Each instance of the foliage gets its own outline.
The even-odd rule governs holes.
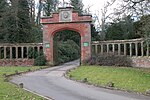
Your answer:
[[[9,2],[11,3],[9,4],[8,4],[4,7],[8,9],[5,9],[5,13],[3,17],[5,18],[2,19],[3,25],[3,30],[0,34],[4,34],[3,37],[3,42],[15,43],[30,42],[31,38],[30,37],[31,25],[29,13],[29,6],[27,0],[16,0],[18,1],[13,0]]]
[[[91,25],[91,35],[92,39],[90,40],[94,41],[98,41],[101,40],[100,36],[96,30],[95,26],[92,24]]]
[[[29,47],[28,51],[28,55],[29,59],[35,58],[34,59],[34,65],[37,66],[45,66],[46,64],[46,58],[44,54],[43,55],[43,51],[38,52],[38,51],[33,48]]]
[[[123,0],[119,1],[115,0],[109,0],[111,1],[106,1],[106,4],[104,4],[104,8],[99,11],[100,13],[101,11],[101,20],[100,20],[97,18],[100,29],[101,27],[100,34],[101,32],[100,36],[101,36],[103,40],[110,40],[127,39],[131,39],[136,38],[147,37],[148,35],[148,31],[145,33],[143,29],[139,29],[139,27],[143,27],[140,20],[143,19],[143,15],[144,16],[146,16],[150,14],[150,4],[149,0]],[[115,8],[113,8],[113,12],[110,13],[108,8],[112,6],[114,3],[117,4]],[[146,24],[144,26],[145,28],[150,29],[149,26],[149,24],[148,23]],[[140,33],[135,33],[138,31],[140,31]],[[149,22],[150,22],[150,21],[147,20],[147,22]],[[107,35],[106,37],[105,39],[105,35]],[[123,17],[126,16],[128,17]],[[146,17],[144,18],[145,19]],[[110,22],[112,23],[109,23]]]
[[[125,57],[127,56],[122,56],[116,55],[112,53],[107,53],[102,55],[100,54],[92,56],[92,58],[86,61],[85,60],[85,64],[93,65],[108,66],[126,66],[130,67],[131,65],[131,63],[130,58]]]
[[[66,30],[62,30],[64,31],[57,32],[54,37],[54,59],[56,64],[58,64],[74,60],[79,58],[80,54],[80,34],[74,31]]]
[[[40,52],[36,58],[35,57],[34,64],[36,66],[45,66],[46,64],[46,58],[44,54],[42,53],[44,52]]]
[[[83,11],[83,6],[84,6],[82,2],[82,0],[70,0],[71,4],[72,5],[74,10],[78,12],[79,15],[82,15]]]
[[[39,1],[38,4],[37,10],[38,8],[36,19],[36,24],[39,25],[40,25],[40,21],[42,9],[42,0],[37,0]]]
[[[16,69],[18,72],[28,71],[29,69],[32,70],[40,69],[40,67],[35,66],[33,67],[0,67],[0,100],[31,100],[29,99],[36,100],[45,100],[45,99],[30,93],[26,91],[21,89],[14,85],[6,82],[4,82],[4,79],[3,74],[7,74],[6,75],[15,73]]]
[[[31,42],[34,43],[42,43],[43,41],[43,37],[42,28],[39,26],[32,25],[31,34],[32,39]]]
[[[11,0],[10,2],[6,2],[6,0],[1,0],[0,3],[0,42],[15,43],[21,43],[42,42],[42,31],[40,26],[35,26],[34,18],[35,18],[34,12],[34,8],[30,8],[35,6],[34,3],[34,1],[29,0]]]
[[[104,6],[101,10],[101,17],[102,15],[101,20],[101,24],[99,21],[99,25],[101,26],[99,26],[101,29],[101,34],[100,35],[102,40],[104,40],[106,36],[106,29],[107,23],[106,22],[107,20],[111,20],[112,16],[110,16],[114,13],[110,13],[109,10],[112,5],[117,1],[115,0],[110,0],[112,1],[107,1],[105,5],[104,3]]]
[[[62,63],[67,62],[78,59],[80,56],[80,47],[72,40],[68,40],[64,42],[60,42],[58,45],[58,54],[57,59],[58,57],[57,61],[58,59],[58,63]]]
[[[5,24],[4,20],[5,16],[5,11],[6,13],[7,7],[6,8],[7,4],[5,0],[1,0],[0,3],[0,41],[1,41],[5,38],[2,36],[6,35],[2,32],[6,31],[4,29],[4,22]]]
[[[36,23],[39,27],[40,23],[41,14],[43,11],[44,15],[45,16],[50,16],[52,12],[55,12],[56,11],[59,4],[59,0],[37,0],[39,1],[37,11],[38,9],[36,19]]]
[[[128,11],[126,12],[133,14],[131,15],[136,15],[136,17],[142,16],[148,14],[150,14],[150,9],[149,11],[150,4],[149,0],[123,0],[125,5],[123,8],[124,8],[123,11]]]
[[[58,4],[58,0],[46,0],[43,5],[43,11],[44,11],[46,16],[50,16],[52,12],[56,12]]]
[[[55,36],[54,37],[54,41],[63,41],[72,40],[80,46],[80,34],[74,31],[66,30],[62,30],[64,31],[57,32]]]
[[[124,18],[117,21],[118,22],[111,23],[108,27],[106,31],[107,31],[106,34],[106,40],[117,40],[132,39],[139,38],[140,36],[136,34],[135,35],[134,23],[133,18],[132,20],[131,16],[126,16],[128,17],[124,17]]]
[[[38,52],[34,49],[35,48],[29,47],[28,52],[28,58],[33,59],[31,58],[36,58],[38,56]]]
[[[88,82],[91,84],[93,84],[99,86],[108,86],[106,85],[110,82],[113,82],[116,89],[117,88],[125,90],[129,90],[132,91],[145,93],[146,91],[150,89],[150,69],[135,68],[119,67],[112,67],[104,66],[106,67],[100,66],[82,66],[68,73],[68,76],[72,76],[73,79],[80,80],[84,80],[82,79],[87,78]]]
[[[134,23],[134,29],[136,36],[138,36],[144,38],[145,38],[145,39],[149,44],[150,42],[150,15],[145,15],[141,17],[140,20],[139,20],[135,22]]]
[[[150,34],[150,15],[144,15],[146,16],[142,16],[138,24],[139,25],[138,30],[139,34],[143,37],[148,37],[149,39],[150,35],[149,32]]]

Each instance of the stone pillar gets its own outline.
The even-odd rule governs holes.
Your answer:
[[[107,53],[109,53],[109,44],[105,44],[107,45]]]
[[[132,55],[132,43],[130,43],[130,58]]]
[[[115,52],[115,44],[112,44],[113,55]]]
[[[40,53],[40,46],[37,46],[37,49],[39,55]]]
[[[126,49],[126,42],[124,45],[124,55],[126,56],[127,55],[126,51],[127,47]]]
[[[6,48],[8,48],[4,46],[4,59],[6,59]]]
[[[144,56],[143,44],[143,42],[141,42],[141,56]]]
[[[149,43],[147,41],[147,56],[149,56]]]
[[[33,50],[33,52],[35,52],[35,48],[36,47],[32,46]],[[34,56],[31,58],[34,59]]]
[[[12,59],[12,47],[10,45],[10,59]]]
[[[0,49],[0,59],[2,59],[1,56],[1,46]]]
[[[24,47],[22,45],[21,50],[21,57],[23,60],[24,56]]]
[[[134,55],[138,56],[138,43],[135,43],[135,52],[136,54]]]
[[[95,46],[95,54],[97,54],[97,44],[93,45]]]
[[[103,44],[101,44],[101,54],[103,54]]]
[[[28,55],[29,51],[28,52],[29,48],[28,45],[26,48],[27,48],[27,60],[29,57]]]
[[[14,47],[16,48],[16,59],[18,59],[18,47]]]
[[[120,45],[122,44],[118,44],[118,55],[121,55],[121,46]]]
[[[87,25],[88,28],[82,32],[85,34],[83,36],[81,31],[80,33],[81,35],[81,63],[83,63],[87,60],[91,58],[91,32],[90,25]],[[87,31],[86,32],[86,30],[87,30]]]
[[[46,57],[46,59],[48,62],[47,61],[48,65],[53,65],[54,64],[53,51],[53,37],[51,36],[50,35],[49,39],[44,39],[42,40],[46,40],[48,41],[43,41],[43,50]],[[48,38],[46,35],[42,37],[47,38]],[[49,46],[48,47],[46,46],[48,43]]]

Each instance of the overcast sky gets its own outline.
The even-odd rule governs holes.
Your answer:
[[[93,16],[94,14],[98,15],[99,21],[101,18],[101,10],[104,6],[104,4],[108,1],[112,1],[110,0],[82,0],[82,1],[84,5],[84,9],[85,9],[89,7],[90,7],[90,10]],[[109,8],[108,13],[112,12],[112,9],[110,9]],[[69,0],[65,0],[63,1],[68,2],[69,2]],[[62,0],[58,0],[62,2],[63,0]],[[39,0],[36,0],[37,3]],[[120,0],[116,0],[118,1]],[[115,5],[116,5],[116,4],[115,3]],[[115,7],[115,6],[114,5],[114,7]]]
[[[83,0],[83,2],[85,6],[85,7],[90,6],[91,6],[90,10],[93,12],[98,11],[96,10],[101,10],[101,7],[102,9],[105,1],[106,3],[106,0]]]
[[[83,4],[84,4],[84,8],[86,8],[90,6],[90,10],[94,13],[94,12],[99,10],[100,11],[104,4],[104,2],[109,1],[107,0],[82,0]],[[64,0],[66,2],[70,1],[68,0]],[[39,0],[36,0],[37,4]],[[62,0],[58,0],[62,2],[63,0]]]
[[[85,8],[86,8],[90,6],[90,10],[94,13],[94,12],[99,10],[100,11],[104,4],[104,2],[108,1],[106,0],[82,0]],[[64,1],[68,2],[70,0],[64,0]],[[63,0],[59,0],[62,1],[63,1]]]

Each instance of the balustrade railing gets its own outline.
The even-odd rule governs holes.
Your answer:
[[[1,44],[0,45],[0,59],[29,59],[33,58],[30,56],[29,58],[29,52],[34,51],[39,53],[41,50],[43,53],[43,44],[41,43],[25,43],[13,44],[7,43],[3,43]]]
[[[116,55],[123,55],[132,57],[133,56],[149,56],[150,54],[150,52],[149,47],[150,47],[149,43],[144,41],[145,40],[141,38],[139,39],[123,40],[119,40],[103,41],[93,41],[92,44],[92,52],[95,54],[99,54],[114,53]]]
[[[93,54],[101,54],[112,53],[116,55],[134,56],[150,56],[150,48],[149,50],[150,44],[144,41],[145,40],[141,38],[139,39],[124,40],[120,40],[102,41],[92,41],[92,50]],[[2,43],[4,44],[0,44],[0,59],[30,59],[31,57],[29,55],[30,50],[38,52],[38,53],[42,51],[43,53],[43,44],[41,43],[22,43],[16,44]]]

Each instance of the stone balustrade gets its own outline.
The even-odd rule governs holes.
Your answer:
[[[129,58],[132,62],[132,65],[135,67],[143,67],[150,68],[150,48],[149,50],[150,44],[149,44],[143,40],[145,39],[140,38],[140,39],[122,40],[104,41],[93,41],[92,44],[92,50],[93,54],[103,54],[101,55],[108,53],[112,53],[116,55],[121,55],[129,57]],[[42,52],[43,52],[43,43],[23,43],[15,44],[3,43],[1,44],[0,45],[0,66],[32,66],[34,63],[34,57],[31,57],[32,54],[29,53],[34,53],[30,51],[36,51],[37,53]]]
[[[35,51],[37,53],[43,52],[43,43],[23,43],[15,44],[5,43],[1,43],[0,46],[0,66],[33,66],[34,64],[34,55]]]
[[[38,52],[43,51],[43,44],[41,43],[24,43],[16,44],[2,43],[4,44],[0,44],[0,59],[30,59],[28,55],[28,54],[30,50],[28,49],[31,49]]]
[[[131,56],[148,56],[150,55],[149,44],[143,41],[145,40],[141,38],[139,39],[123,40],[119,40],[103,41],[93,41],[92,44],[92,52],[95,54],[104,54],[112,52],[113,53],[116,55],[121,55],[133,57]]]

